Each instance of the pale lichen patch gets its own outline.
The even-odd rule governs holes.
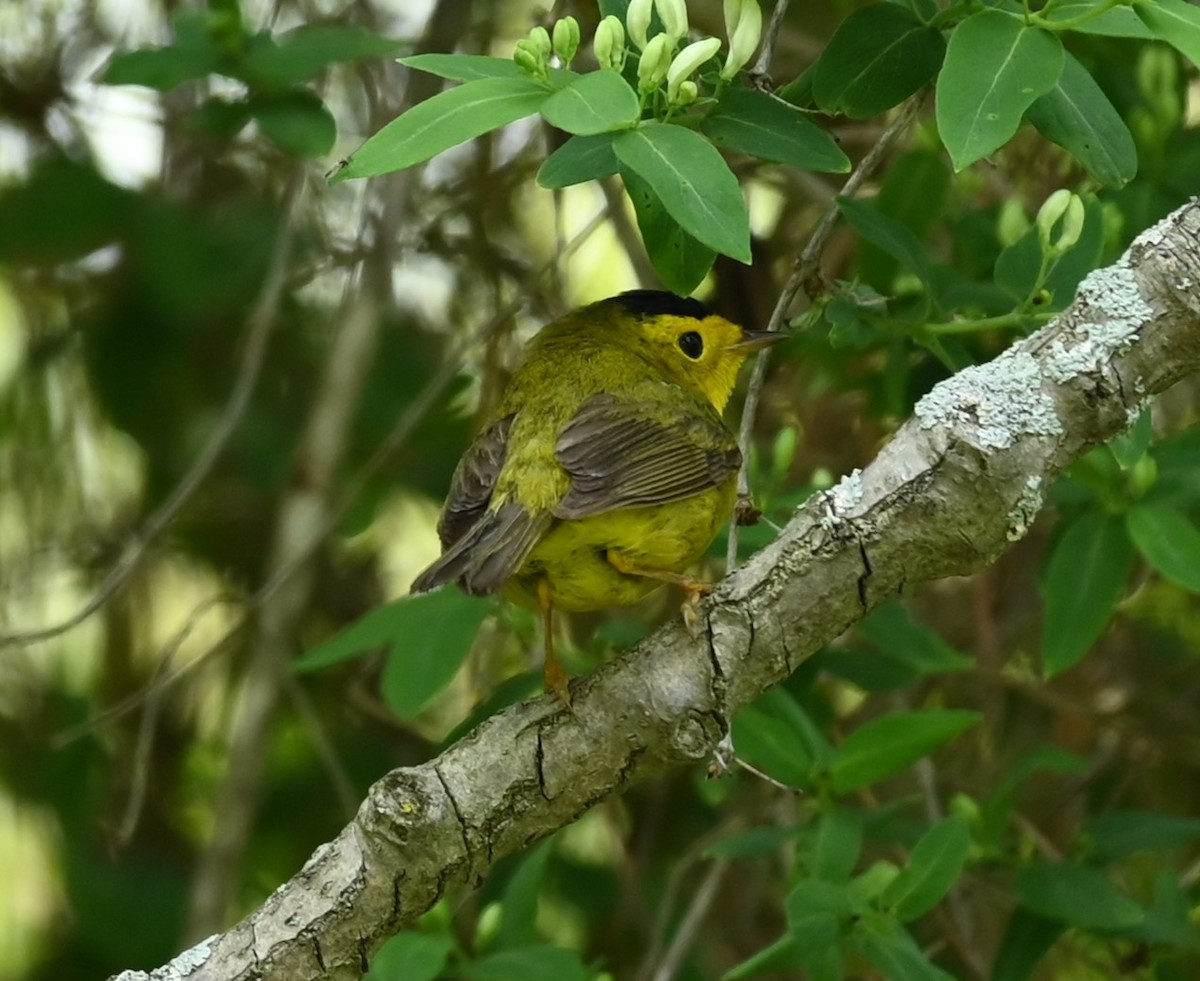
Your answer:
[[[1059,383],[1067,383],[1083,374],[1101,372],[1114,356],[1124,353],[1130,348],[1143,325],[1152,318],[1153,312],[1143,298],[1136,277],[1128,265],[1122,263],[1110,268],[1089,273],[1080,285],[1077,297],[1091,313],[1090,319],[1072,324],[1069,330],[1052,342],[1045,363],[1046,374]]]
[[[1053,401],[1043,390],[1037,361],[1027,352],[1019,348],[1011,348],[989,364],[969,367],[940,383],[919,400],[915,408],[915,415],[921,428],[927,430],[943,427],[973,427],[976,444],[985,449],[1003,449],[1011,446],[1022,436],[1059,436],[1062,430]]]

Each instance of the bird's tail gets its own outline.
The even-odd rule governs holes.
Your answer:
[[[531,550],[546,532],[554,518],[548,512],[533,514],[521,504],[511,501],[488,511],[434,563],[414,580],[410,590],[414,594],[429,591],[449,582],[458,581],[465,591],[473,595],[481,595],[493,592],[518,570]]]

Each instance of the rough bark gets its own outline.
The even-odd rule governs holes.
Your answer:
[[[1052,480],[1074,459],[1125,429],[1150,397],[1200,368],[1200,204],[1195,200],[1140,236],[1117,264],[1087,276],[1071,306],[1057,320],[987,364],[965,370],[930,391],[874,463],[800,509],[778,539],[724,581],[704,605],[694,634],[675,621],[607,666],[575,682],[572,709],[546,696],[507,709],[425,765],[392,771],[373,786],[354,820],[251,916],[151,973],[124,971],[119,980],[356,978],[381,942],[432,906],[450,883],[478,883],[496,859],[524,848],[570,822],[603,798],[671,767],[705,760],[726,731],[731,716],[874,607],[913,583],[970,572],[995,560],[1031,523]]]

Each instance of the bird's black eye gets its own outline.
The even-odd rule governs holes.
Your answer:
[[[703,352],[704,346],[702,336],[697,331],[688,331],[679,336],[678,341],[678,346],[685,355],[694,360],[699,359]]]

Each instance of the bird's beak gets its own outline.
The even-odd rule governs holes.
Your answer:
[[[758,351],[771,346],[785,339],[790,335],[780,331],[750,330],[743,329],[741,338],[731,346],[736,350],[748,353]]]

